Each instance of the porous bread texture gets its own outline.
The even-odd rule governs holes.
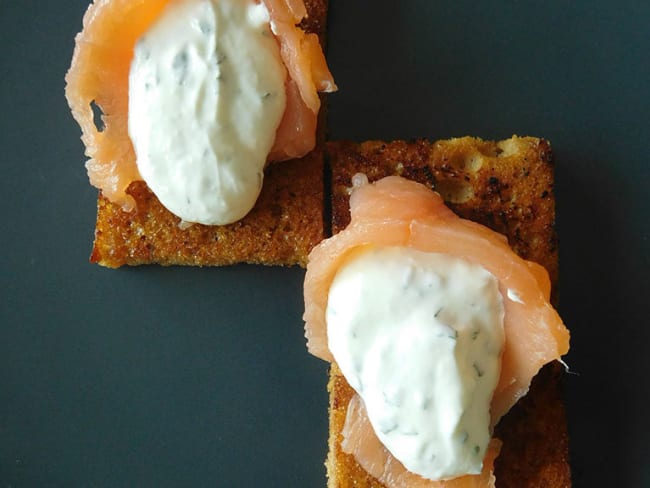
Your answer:
[[[143,181],[132,182],[127,191],[136,201],[136,210],[128,212],[99,194],[94,243],[90,261],[108,267],[115,268],[125,265],[142,265],[147,264],[213,266],[247,263],[270,265],[306,265],[307,257],[312,248],[325,237],[323,218],[323,152],[321,146],[325,138],[325,96],[320,93],[321,103],[317,132],[317,148],[302,159],[271,164],[265,171],[264,187],[254,208],[243,220],[224,226],[206,226],[198,224],[183,229],[180,220],[163,207]],[[317,34],[324,48],[328,4],[327,0],[305,0],[307,15],[299,25],[307,32]]]
[[[213,266],[240,263],[250,263],[270,265],[306,265],[307,257],[312,248],[323,239],[323,151],[316,150],[303,158],[272,165],[265,172],[265,182],[260,196],[251,212],[240,221],[224,226],[210,226],[195,224],[185,228],[179,219],[165,208],[143,182],[133,182],[127,191],[136,200],[136,210],[129,212],[99,195],[94,245],[90,261],[109,267],[144,264]]]
[[[352,175],[363,172],[372,181],[391,175],[399,175],[422,183],[438,191],[453,210],[461,216],[483,224],[507,236],[510,244],[518,255],[541,264],[549,271],[555,302],[558,265],[557,237],[554,228],[553,159],[550,143],[536,138],[514,136],[507,140],[496,142],[467,137],[433,142],[422,140],[408,141],[331,142],[326,146],[331,173],[332,199],[332,232],[337,233],[349,224],[349,199]],[[561,365],[554,363],[546,366],[534,379],[530,391],[499,423],[494,435],[503,441],[503,446],[494,466],[498,488],[567,487],[571,485],[565,412],[561,391]],[[336,365],[332,363],[328,385],[329,399],[329,451],[326,463],[329,488],[383,488],[382,484],[365,472],[351,455],[341,450],[342,432],[350,399],[354,393]]]
[[[384,142],[379,140],[360,143],[344,142],[330,142],[327,146],[327,154],[332,173],[332,233],[336,233],[346,227],[350,220],[348,201],[352,175],[365,172],[371,182],[389,175],[399,175],[424,184],[441,194],[448,206],[460,216],[483,224],[505,235],[514,251],[524,258],[541,264],[548,270],[552,282],[557,282],[557,237],[554,228],[555,206],[553,188],[553,158],[550,144],[543,139],[513,136],[509,139],[496,142],[467,137],[431,142],[425,140]]]

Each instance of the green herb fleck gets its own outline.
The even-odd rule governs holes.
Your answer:
[[[410,431],[402,431],[401,434],[405,436],[413,437],[418,436],[418,432],[417,432],[413,430],[408,430]]]
[[[473,367],[477,374],[479,378],[483,376],[484,375],[484,371],[476,364],[478,363],[473,363]]]

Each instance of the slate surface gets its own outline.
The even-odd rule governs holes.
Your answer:
[[[112,271],[88,264],[97,192],[87,184],[79,129],[70,116],[63,95],[63,79],[87,0],[27,1],[0,3],[0,132],[3,229],[0,242],[0,486],[323,486],[326,430],[326,365],[306,353],[302,336],[302,270],[242,266],[220,269],[143,268]],[[575,486],[650,486],[650,422],[646,406],[650,396],[647,313],[650,208],[647,144],[650,103],[649,35],[650,4],[642,2],[485,2],[455,1],[347,2],[331,0],[329,59],[341,91],[330,98],[330,137],[351,139],[474,136],[503,139],[514,133],[551,139],[556,153],[558,223],[561,239],[561,311],[573,334],[573,350],[566,359],[573,372],[566,380]]]

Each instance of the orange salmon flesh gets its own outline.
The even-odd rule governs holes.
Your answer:
[[[76,36],[74,54],[66,79],[65,93],[74,118],[80,125],[88,159],[86,166],[91,184],[101,190],[103,195],[126,210],[132,210],[136,202],[125,192],[130,183],[141,179],[136,163],[136,157],[128,132],[128,79],[135,43],[159,17],[171,0],[96,0],[88,8],[83,19],[83,30]],[[281,56],[289,75],[286,82],[287,104],[268,161],[279,161],[301,157],[313,149],[320,101],[317,91],[335,91],[336,86],[329,70],[317,36],[306,33],[297,25],[307,13],[303,0],[263,0],[271,16],[271,25],[280,47]],[[95,126],[92,104],[101,108],[103,127]]]
[[[538,264],[522,259],[511,250],[505,237],[481,225],[459,217],[446,207],[441,196],[420,184],[394,175],[372,183],[354,187],[350,199],[351,221],[347,228],[316,246],[310,254],[304,285],[305,310],[304,314],[306,342],[311,353],[328,361],[334,360],[328,348],[325,314],[330,286],[338,270],[352,251],[363,246],[406,246],[420,251],[449,254],[482,266],[497,278],[505,309],[504,326],[505,338],[500,377],[491,402],[491,428],[528,390],[531,380],[543,366],[567,353],[569,348],[569,333],[550,302],[550,282],[546,270]],[[354,452],[361,466],[384,466],[387,458],[363,413],[363,408],[353,413],[349,407],[346,424],[349,452]],[[418,484],[415,486],[475,486],[471,485]],[[382,476],[397,480],[401,475],[382,472]],[[508,299],[508,290],[517,294],[519,301]],[[395,469],[405,470],[399,462],[394,461]],[[483,463],[490,466],[491,457]],[[491,456],[497,457],[493,448]],[[457,479],[474,478],[468,476]]]

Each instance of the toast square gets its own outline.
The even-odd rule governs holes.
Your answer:
[[[554,226],[555,212],[553,190],[553,157],[550,144],[542,139],[514,136],[509,139],[496,142],[467,137],[434,142],[422,140],[408,141],[329,142],[327,146],[332,192],[332,232],[337,233],[349,223],[349,192],[352,175],[365,172],[371,182],[389,175],[399,175],[420,182],[438,191],[451,209],[461,216],[483,224],[507,236],[510,244],[518,255],[541,264],[549,271],[555,302],[557,294],[558,248]],[[534,379],[529,392],[500,422],[494,434],[505,442],[494,466],[498,488],[567,487],[571,485],[566,417],[561,391],[561,365],[553,363],[544,368]],[[328,384],[330,435],[328,443],[329,451],[326,463],[329,488],[379,488],[384,486],[363,470],[352,456],[343,452],[340,446],[348,404],[354,392],[334,363]]]
[[[126,192],[136,201],[136,210],[127,213],[99,193],[98,206],[94,243],[90,260],[103,266],[115,268],[125,265],[141,265],[146,264],[216,266],[243,263],[271,265],[306,265],[308,253],[325,235],[322,210],[324,198],[323,177],[323,151],[320,147],[325,139],[325,96],[321,94],[321,109],[318,117],[317,148],[311,153],[300,159],[271,164],[266,168],[264,186],[255,207],[244,219],[226,226],[207,226],[196,224],[184,229],[179,227],[180,219],[165,209],[143,181],[132,182]],[[305,0],[307,15],[299,25],[307,32],[318,34],[322,47],[325,47],[328,0]]]

